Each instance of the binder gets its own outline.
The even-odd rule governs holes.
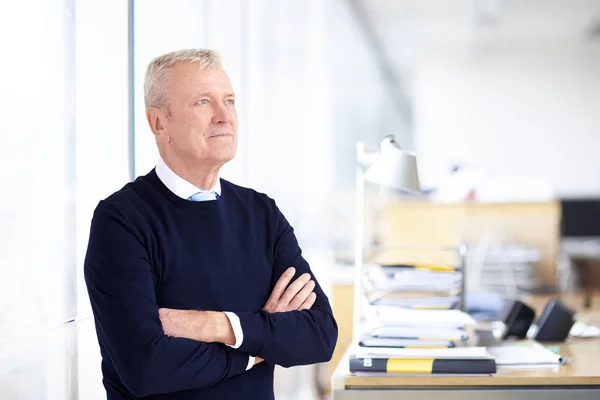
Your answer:
[[[426,358],[360,358],[352,356],[349,361],[350,363],[350,372],[406,373],[407,374],[491,374],[496,373],[496,364],[494,359],[448,359],[444,358],[440,359]]]

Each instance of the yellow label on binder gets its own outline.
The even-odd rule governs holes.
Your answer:
[[[390,358],[387,362],[386,369],[388,373],[432,373],[434,359],[409,359],[411,358],[404,359],[394,358]]]
[[[429,270],[433,271],[446,272],[452,272],[456,271],[456,267],[452,266],[434,265],[415,265],[415,269]]]

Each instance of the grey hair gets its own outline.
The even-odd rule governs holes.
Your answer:
[[[208,49],[184,49],[164,54],[153,59],[149,64],[145,72],[144,87],[144,100],[146,108],[151,107],[158,107],[160,108],[168,106],[167,95],[165,85],[168,78],[167,73],[168,69],[175,64],[184,62],[191,63],[197,63],[200,68],[222,68],[222,64],[220,55],[217,51]]]

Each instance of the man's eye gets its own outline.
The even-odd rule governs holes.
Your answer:
[[[206,99],[201,99],[203,100],[199,100],[198,103],[199,104],[204,105],[208,104],[208,100]]]
[[[233,105],[235,104],[235,100],[233,99],[229,99],[225,102],[229,105]]]

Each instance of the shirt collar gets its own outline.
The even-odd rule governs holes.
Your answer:
[[[155,169],[155,170],[158,177],[167,188],[179,197],[187,199],[191,196],[200,192],[216,192],[219,197],[221,194],[221,188],[220,179],[217,180],[213,188],[207,191],[201,190],[189,182],[179,176],[171,170],[160,156]]]

